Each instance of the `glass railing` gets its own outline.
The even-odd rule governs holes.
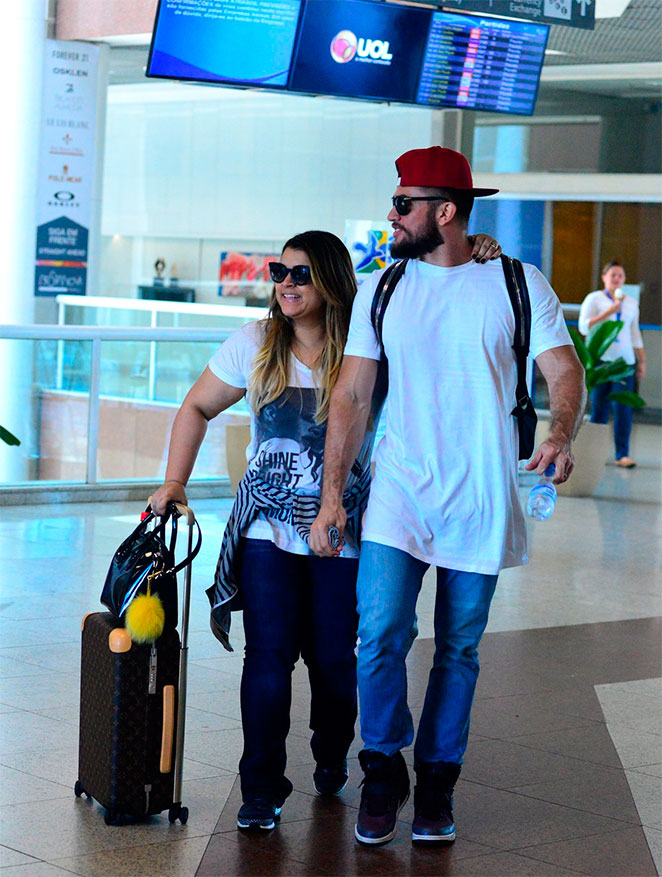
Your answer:
[[[140,480],[157,481],[164,477],[171,423],[186,393],[204,369],[211,355],[232,330],[228,328],[129,328],[89,326],[1,326],[0,331],[0,423],[21,439],[20,447],[0,444],[0,487],[49,482],[95,484],[100,482]],[[195,467],[194,479],[226,478],[225,425],[248,420],[248,411],[243,400],[211,422]]]
[[[0,424],[15,433],[22,442],[17,448],[0,442],[0,487],[50,483],[89,484],[140,480],[155,482],[164,477],[169,437],[173,419],[188,390],[203,371],[212,353],[236,326],[212,328],[84,326],[62,325],[58,326],[0,326]],[[194,480],[227,479],[225,426],[231,423],[247,423],[248,410],[243,400],[211,421],[192,476]],[[547,386],[537,371],[531,383],[536,408],[548,408]],[[659,330],[655,339],[644,338],[646,345],[659,350]],[[255,318],[250,309],[243,309],[243,323]],[[577,319],[571,308],[565,309],[567,320]],[[378,435],[382,435],[386,419],[382,416]],[[657,396],[648,403],[656,406]]]

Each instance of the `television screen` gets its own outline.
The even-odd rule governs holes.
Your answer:
[[[542,25],[465,15],[435,12],[432,19],[416,99],[417,103],[432,106],[448,106],[520,114],[532,114],[534,109],[549,27]]]
[[[533,113],[549,28],[545,25],[472,15],[440,12],[432,7],[416,7],[372,0],[160,0],[148,63],[147,76],[190,80],[228,85],[275,88],[306,94],[323,94],[362,99],[519,114]]]
[[[403,102],[414,102],[432,13],[432,9],[423,9],[367,0],[314,0],[303,7],[289,87],[293,91]]]
[[[148,76],[240,85],[286,88],[300,8],[300,0],[160,0],[147,69]]]

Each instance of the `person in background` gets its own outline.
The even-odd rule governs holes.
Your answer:
[[[617,390],[635,390],[635,380],[642,380],[646,372],[646,357],[639,325],[639,306],[637,300],[622,291],[626,279],[625,270],[620,262],[612,260],[603,267],[601,277],[604,288],[590,293],[582,303],[579,316],[579,330],[584,336],[602,322],[620,320],[624,326],[609,347],[602,355],[603,361],[613,361],[622,356],[628,365],[636,365],[635,373],[619,381],[597,385],[591,392],[591,422],[607,424],[612,407],[614,414],[615,463],[622,468],[633,468],[636,464],[629,454],[629,446],[633,416],[633,407],[608,400],[609,394]]]
[[[518,492],[518,429],[512,413],[518,376],[513,345],[515,322],[500,261],[482,268],[472,262],[467,226],[474,199],[497,191],[474,188],[467,158],[454,150],[433,147],[408,151],[397,159],[398,182],[388,218],[394,228],[393,257],[410,259],[384,313],[383,336],[389,383],[385,433],[376,451],[374,476],[364,522],[357,588],[359,619],[358,679],[363,749],[358,756],[365,775],[355,834],[361,844],[383,844],[394,838],[399,812],[409,796],[408,768],[401,751],[414,740],[414,725],[407,701],[406,657],[416,634],[416,601],[428,566],[436,566],[435,652],[414,749],[415,790],[412,840],[424,844],[449,843],[456,837],[451,801],[468,740],[470,713],[479,670],[478,651],[500,569],[526,563],[526,530]],[[309,541],[321,557],[333,555],[324,536],[331,525],[343,533],[345,516],[340,499],[346,475],[362,441],[382,351],[370,315],[380,272],[375,272],[357,293],[341,372],[332,396],[326,440],[322,504]],[[574,467],[571,445],[579,427],[585,399],[584,374],[567,331],[558,299],[541,273],[533,265],[524,265],[532,311],[531,352],[549,385],[552,420],[550,436],[537,450],[526,467],[541,474],[555,463],[555,483],[564,482]]]
[[[251,439],[247,452],[248,465],[225,529],[213,586],[207,592],[211,605],[211,629],[228,649],[231,608],[242,608],[246,643],[240,693],[244,747],[239,767],[243,803],[236,819],[239,829],[273,829],[293,785],[286,776],[286,739],[290,725],[291,675],[300,655],[307,665],[311,691],[311,745],[316,765],[312,779],[318,795],[338,796],[348,781],[346,754],[354,736],[357,705],[355,648],[357,632],[356,593],[360,529],[369,489],[372,433],[369,429],[357,448],[341,493],[348,524],[339,557],[319,558],[308,545],[310,526],[319,509],[324,445],[330,395],[338,376],[357,285],[350,256],[341,240],[327,231],[308,231],[288,239],[278,262],[269,263],[274,285],[267,319],[240,327],[222,345],[186,397],[173,423],[165,481],[150,502],[156,514],[163,514],[169,501],[186,503],[186,486],[209,421],[246,395],[251,414]],[[472,255],[481,262],[500,253],[500,246],[490,236],[477,236]]]

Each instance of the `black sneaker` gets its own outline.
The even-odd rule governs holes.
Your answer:
[[[349,775],[346,758],[338,763],[330,765],[324,765],[318,762],[315,770],[313,774],[313,781],[314,787],[318,795],[328,797],[337,796],[341,794],[347,784]]]
[[[278,806],[270,801],[261,798],[257,798],[252,800],[245,802],[240,809],[237,818],[237,827],[241,829],[260,829],[269,830],[274,829],[276,824],[279,820],[282,806]]]
[[[355,829],[355,837],[360,843],[374,845],[387,843],[395,837],[397,820],[400,811],[408,799],[410,788],[407,766],[400,751],[391,757],[374,750],[364,750],[359,753],[359,760],[365,775],[362,785],[362,794],[358,820]]]
[[[456,836],[452,807],[454,786],[460,773],[461,765],[452,763],[439,762],[435,763],[418,763],[415,767],[417,781],[414,792],[414,805],[415,813],[412,828],[412,841],[418,844],[441,844],[453,842]]]

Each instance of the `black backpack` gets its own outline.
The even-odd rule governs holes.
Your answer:
[[[511,413],[517,419],[519,440],[519,459],[529,459],[534,451],[537,416],[528,392],[526,380],[526,362],[529,352],[531,328],[531,311],[530,300],[522,263],[503,254],[501,260],[508,292],[515,319],[515,332],[513,346],[516,355],[517,371],[516,403]],[[386,309],[396,287],[404,273],[409,260],[405,259],[391,264],[382,275],[374,295],[371,310],[371,321],[379,343],[382,355],[382,361],[386,362],[383,340],[383,322]]]

